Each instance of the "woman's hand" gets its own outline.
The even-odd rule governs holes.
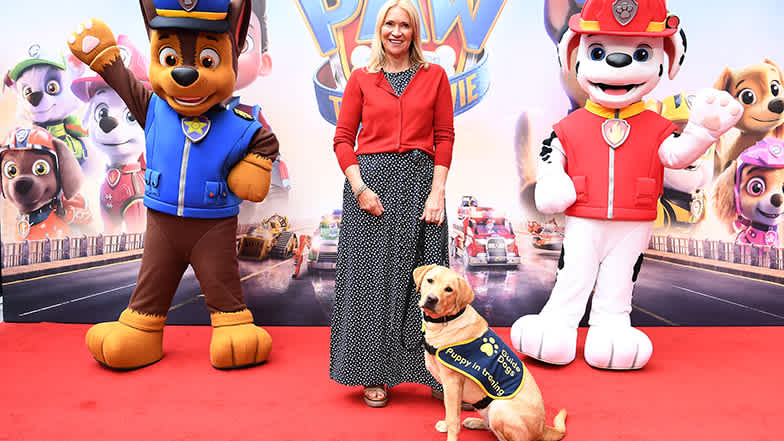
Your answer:
[[[444,222],[445,218],[444,195],[443,191],[431,191],[426,201],[422,216],[418,219],[423,220],[427,223],[434,223],[439,226]]]
[[[380,216],[384,212],[384,208],[378,196],[374,191],[369,188],[365,188],[365,189],[361,191],[357,197],[356,196],[358,202],[361,209],[367,212],[376,216]]]

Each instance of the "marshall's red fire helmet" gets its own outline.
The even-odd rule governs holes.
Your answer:
[[[573,15],[569,22],[569,28],[574,32],[580,34],[589,34],[660,37],[668,37],[678,31],[679,21],[678,17],[667,12],[665,0],[586,0],[581,13]]]

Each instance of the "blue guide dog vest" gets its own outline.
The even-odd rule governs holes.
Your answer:
[[[482,336],[476,339],[442,347],[437,349],[435,357],[441,364],[466,376],[477,384],[490,397],[494,399],[512,399],[523,387],[525,376],[525,368],[521,360],[492,329],[488,329]]]

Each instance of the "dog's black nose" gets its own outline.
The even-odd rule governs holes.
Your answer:
[[[108,133],[116,127],[118,126],[118,122],[115,118],[110,116],[106,116],[101,118],[99,122],[99,126],[104,133]]]
[[[619,68],[627,66],[631,64],[633,60],[631,56],[627,54],[623,53],[613,53],[606,56],[606,61],[610,66],[614,67]]]
[[[784,202],[784,198],[781,194],[777,193],[771,197],[771,203],[776,207],[780,207]]]
[[[769,102],[768,108],[770,111],[775,113],[780,114],[784,112],[784,101],[783,103],[781,99],[775,99]]]
[[[425,300],[424,304],[424,308],[431,309],[435,307],[439,300],[437,297],[432,296],[428,295]]]
[[[39,92],[34,92],[26,96],[27,99],[33,106],[37,106],[40,102],[43,96],[43,92],[37,91]]]
[[[198,79],[199,75],[198,71],[196,69],[189,67],[179,67],[172,69],[171,75],[178,84],[182,86],[188,86],[194,83]]]
[[[21,195],[25,195],[31,190],[33,186],[33,180],[27,177],[21,177],[14,183],[14,187],[17,194]]]

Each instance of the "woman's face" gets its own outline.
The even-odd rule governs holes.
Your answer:
[[[413,35],[413,31],[410,19],[406,11],[399,7],[395,6],[388,10],[381,29],[381,37],[384,49],[389,57],[396,58],[408,55]]]

